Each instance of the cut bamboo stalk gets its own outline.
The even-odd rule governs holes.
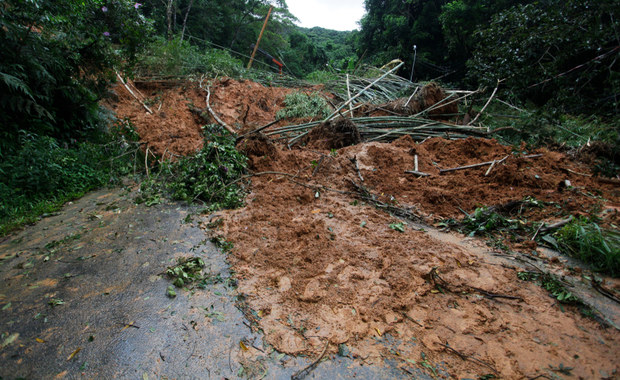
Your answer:
[[[414,156],[414,171],[417,172],[418,172],[419,167],[418,166],[418,156],[416,153]]]
[[[117,77],[130,94],[145,108],[148,113],[153,114],[153,113],[147,105],[137,97],[137,96],[129,87],[126,82],[125,82],[117,71],[116,73]]]
[[[350,113],[350,117],[352,118],[354,117],[353,110],[353,106],[351,102],[350,103],[351,97],[350,87],[349,78],[349,74],[346,74],[347,93],[348,94]]]
[[[426,177],[430,176],[430,174],[422,172],[416,170],[414,171],[405,171],[405,173],[412,174],[422,177]]]
[[[500,82],[499,79],[496,87],[489,98],[484,106],[474,119],[469,122],[468,125],[471,125],[475,123],[488,106],[493,99],[499,87]]]

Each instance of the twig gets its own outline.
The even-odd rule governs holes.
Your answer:
[[[322,164],[324,160],[327,157],[324,155],[322,155],[318,163],[314,169],[311,176],[312,177],[314,176]]]
[[[146,109],[148,113],[153,114],[153,113],[145,103],[139,99],[135,93],[131,90],[127,84],[122,78],[118,72],[117,70],[116,73],[117,77],[130,94]]]
[[[569,218],[562,220],[558,222],[542,228],[541,230],[544,232],[562,227],[567,224],[571,222],[573,220],[573,216],[571,215]]]
[[[149,147],[147,144],[147,147],[145,157],[145,166],[147,177],[147,178],[150,177],[148,165],[148,163]]]
[[[210,86],[208,85],[204,88],[207,92],[206,102],[206,106],[209,112],[217,122],[221,125],[234,136],[236,136],[236,131],[229,126],[222,120],[221,120],[211,107],[209,103],[210,95]],[[201,86],[202,88],[202,83]]]
[[[276,118],[275,120],[265,125],[246,133],[237,137],[236,140],[239,141],[245,137],[255,133],[257,133],[275,124],[281,120],[282,119]]]
[[[545,224],[546,223],[542,222],[531,239],[529,240],[534,241],[541,229]]]
[[[445,344],[441,342],[439,342],[439,344],[451,352],[459,356],[462,360],[466,360],[469,359],[486,367],[490,369],[497,374],[499,373],[492,365],[476,358],[464,354],[451,347],[447,343]]]
[[[489,161],[481,163],[463,166],[452,168],[446,169],[442,169],[440,170],[440,174],[444,174],[443,173],[455,171],[462,170],[484,166],[489,165],[496,163],[496,160],[492,160],[494,161]],[[509,154],[502,159],[497,162],[497,164],[501,163],[509,157]]]
[[[485,110],[488,106],[494,97],[499,87],[500,81],[498,79],[496,88],[495,88],[490,97],[484,106],[481,110],[472,121],[469,122],[468,125],[471,125],[477,121],[480,116]]]
[[[358,176],[362,182],[364,182],[364,178],[363,178],[359,168],[359,167],[356,155],[353,158],[349,158],[349,159],[354,166],[358,175]]]
[[[329,340],[328,340],[322,352],[319,357],[315,361],[305,368],[297,372],[291,376],[291,380],[299,380],[303,379],[315,369],[326,353],[329,346]]]

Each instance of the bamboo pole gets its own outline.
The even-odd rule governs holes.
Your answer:
[[[268,20],[270,16],[273,6],[270,6],[269,10],[265,19],[256,44],[251,55],[247,68],[249,70],[251,67],[256,53],[259,47],[260,42],[267,25]]]

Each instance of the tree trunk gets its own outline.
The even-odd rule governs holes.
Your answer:
[[[181,37],[181,41],[183,40],[186,28],[187,19],[194,1],[195,0],[190,0],[187,10],[184,17],[182,31]]]
[[[170,40],[172,39],[172,13],[174,0],[168,0],[166,12],[167,24],[167,39]]]

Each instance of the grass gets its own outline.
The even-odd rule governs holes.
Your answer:
[[[620,231],[601,228],[596,222],[587,218],[582,217],[574,220],[562,228],[553,235],[555,242],[555,248],[592,266],[594,270],[616,277],[620,276]]]

